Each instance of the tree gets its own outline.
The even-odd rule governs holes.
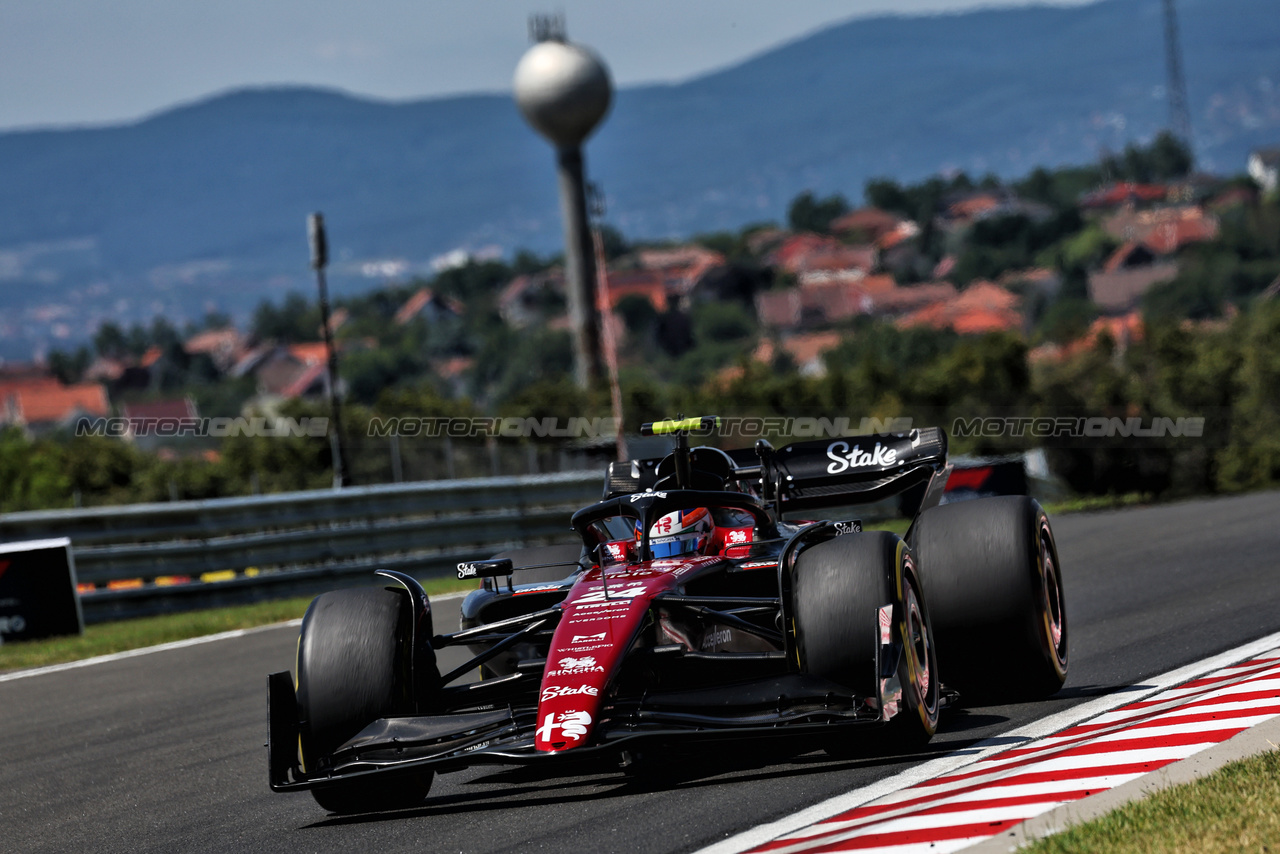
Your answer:
[[[788,220],[791,230],[824,233],[829,232],[832,221],[849,210],[847,200],[838,193],[819,200],[809,191],[805,191],[794,198],[788,209]]]
[[[127,348],[126,336],[120,326],[114,322],[109,321],[100,324],[93,338],[93,346],[96,353],[100,356],[108,358],[119,358],[126,354]]]

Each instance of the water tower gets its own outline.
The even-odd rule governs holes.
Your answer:
[[[606,65],[590,50],[567,42],[561,18],[534,17],[529,26],[535,43],[519,61],[514,74],[514,93],[518,107],[529,124],[555,146],[565,242],[567,300],[574,339],[576,380],[581,388],[594,387],[602,377],[599,313],[596,296],[596,272],[587,220],[584,166],[581,145],[608,112],[613,91]]]

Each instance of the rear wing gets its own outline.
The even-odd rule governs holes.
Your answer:
[[[749,492],[774,505],[777,512],[875,502],[921,484],[929,483],[925,506],[937,503],[946,479],[947,460],[947,436],[941,428],[931,427],[900,433],[875,434],[798,442],[775,449],[764,439],[753,447],[725,452],[710,448],[694,448],[691,457],[694,479],[707,479],[698,488],[725,488]],[[610,463],[604,486],[604,499],[655,489],[671,467],[661,458]]]
[[[746,464],[748,453],[758,466],[762,498],[775,504],[779,512],[853,504],[873,503],[920,484],[928,483],[945,470],[947,462],[947,438],[942,428],[932,427],[912,430],[906,433],[874,434],[794,443],[775,450],[767,446],[730,453],[735,460]],[[939,493],[946,480],[942,476],[935,484]]]

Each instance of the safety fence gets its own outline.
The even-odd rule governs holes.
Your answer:
[[[368,583],[375,568],[397,569],[419,578],[448,575],[457,563],[520,545],[572,541],[568,521],[573,510],[600,497],[603,477],[597,470],[555,474],[398,484],[234,498],[69,510],[23,512],[0,515],[0,543],[69,536],[86,623],[311,594],[336,587]]]

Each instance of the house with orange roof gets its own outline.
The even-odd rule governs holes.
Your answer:
[[[1153,251],[1145,245],[1135,242],[1129,242],[1118,248],[1108,259],[1101,270],[1088,274],[1088,290],[1090,299],[1104,311],[1110,313],[1125,312],[1134,307],[1144,294],[1155,284],[1173,280],[1177,276],[1179,268],[1175,261],[1159,261]]]
[[[900,328],[927,326],[937,329],[952,329],[961,334],[978,334],[995,331],[1013,331],[1022,329],[1025,320],[1018,307],[1021,300],[1017,295],[991,282],[979,280],[952,298],[930,304],[898,319],[897,324]]]
[[[301,342],[287,345],[287,352],[290,357],[305,365],[322,364],[327,364],[328,358],[328,348],[324,342]]]
[[[1168,195],[1168,188],[1164,185],[1129,182],[1118,182],[1101,188],[1085,195],[1080,202],[1080,207],[1087,210],[1098,210],[1115,208],[1125,205],[1144,205],[1164,201]]]
[[[851,237],[867,243],[875,243],[882,237],[896,231],[907,221],[898,215],[876,207],[865,207],[850,211],[832,221],[829,227],[833,233],[846,237]]]
[[[607,272],[609,307],[611,311],[616,309],[619,301],[625,297],[633,295],[641,296],[648,300],[655,310],[661,313],[667,311],[669,290],[667,280],[662,271],[649,269],[640,270],[611,270]]]
[[[1173,254],[1187,244],[1215,239],[1219,232],[1218,218],[1196,205],[1187,205],[1149,210],[1123,209],[1102,220],[1102,228],[1111,236],[1119,241],[1143,243],[1157,255]]]
[[[105,417],[111,412],[105,386],[94,383],[64,385],[50,378],[37,378],[30,380],[0,383],[0,423],[16,426],[28,433],[40,433],[63,427],[69,427],[82,417]]]
[[[183,343],[183,349],[189,355],[206,355],[220,371],[226,372],[238,361],[245,351],[245,338],[234,326],[225,328],[206,330],[190,337]]]
[[[1141,341],[1146,333],[1141,313],[1137,311],[1132,311],[1126,314],[1117,316],[1107,316],[1096,318],[1084,335],[1063,345],[1053,344],[1044,344],[1030,351],[1027,358],[1037,362],[1066,360],[1093,349],[1104,334],[1108,335],[1116,347],[1117,354],[1123,354],[1131,344]]]
[[[394,322],[398,325],[403,326],[419,316],[432,324],[445,320],[460,317],[465,311],[464,307],[457,299],[438,294],[429,288],[421,288],[410,297],[400,308],[394,317]]]
[[[809,233],[799,233],[786,238],[770,255],[768,261],[774,266],[792,274],[821,270],[860,270],[868,272],[874,269],[878,262],[878,250],[872,245],[850,246],[833,237]]]
[[[820,377],[826,374],[825,354],[839,345],[842,336],[835,332],[816,332],[785,336],[778,340],[771,338],[764,338],[753,353],[753,359],[764,364],[771,364],[778,352],[785,353],[795,365],[802,376],[813,377]]]
[[[880,316],[897,316],[917,311],[931,305],[948,301],[957,296],[957,289],[950,282],[931,282],[905,286],[894,286],[893,288],[871,294],[871,313]]]
[[[563,268],[556,267],[534,274],[521,274],[512,279],[500,292],[497,299],[497,307],[500,315],[507,324],[515,328],[522,328],[540,319],[549,306],[565,304],[565,282]]]

